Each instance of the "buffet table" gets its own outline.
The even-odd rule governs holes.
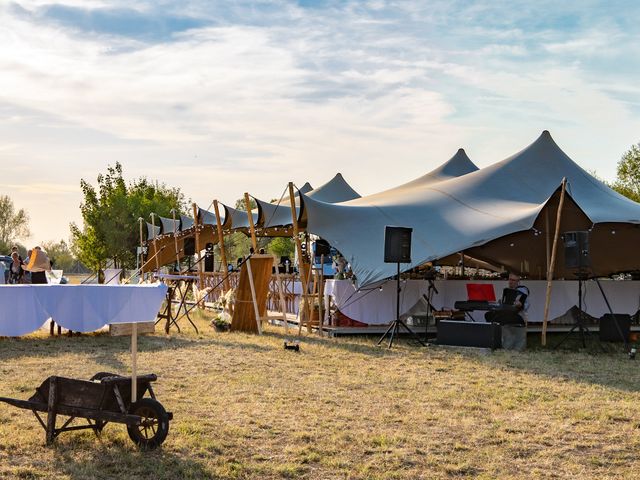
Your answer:
[[[327,280],[325,287],[325,302],[330,297],[343,314],[354,320],[371,325],[387,324],[395,319],[396,291],[396,280],[380,282],[357,290],[350,280]],[[493,284],[497,299],[501,297],[503,288],[507,286],[507,281],[456,280],[437,280],[433,282],[439,294],[433,294],[432,303],[436,309],[453,309],[455,301],[467,299],[466,285],[470,283],[479,284]],[[634,315],[640,308],[640,281],[623,281],[601,280],[601,284],[614,312]],[[549,316],[549,320],[562,316],[572,307],[578,304],[578,280],[553,280]],[[530,289],[528,317],[528,322],[543,322],[544,306],[547,282],[542,280],[524,280],[520,283]],[[599,317],[609,311],[595,281],[589,280],[583,282],[583,310],[593,317]],[[429,283],[425,280],[401,280],[400,307],[401,315],[415,305],[423,294],[427,294]],[[481,311],[473,314],[479,321],[482,317]]]
[[[136,323],[154,321],[166,294],[167,288],[164,284],[120,285],[90,285],[0,285],[0,336],[20,336],[39,330],[48,319],[52,319],[59,325],[69,330],[83,332],[95,331],[108,324],[121,323]]]

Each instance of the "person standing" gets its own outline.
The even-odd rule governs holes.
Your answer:
[[[48,284],[45,271],[51,270],[50,260],[44,251],[38,246],[31,251],[27,265],[22,267],[31,273],[31,284]]]
[[[23,283],[24,271],[22,267],[23,264],[20,259],[18,252],[14,251],[11,255],[12,261],[9,267],[9,284],[19,284]]]

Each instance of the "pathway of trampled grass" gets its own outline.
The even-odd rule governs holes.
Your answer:
[[[639,470],[640,419],[638,386],[640,365],[620,353],[601,355],[547,351],[478,353],[438,348],[419,348],[401,341],[391,350],[375,347],[372,339],[321,339],[315,336],[302,338],[300,353],[283,350],[283,329],[272,327],[262,336],[212,332],[203,318],[198,321],[200,336],[188,330],[182,334],[148,336],[140,339],[140,371],[157,373],[157,397],[175,416],[168,439],[159,452],[140,453],[129,440],[123,425],[109,425],[100,440],[89,433],[65,433],[49,448],[44,446],[44,433],[31,413],[0,403],[0,478],[311,478],[635,478]],[[128,339],[102,335],[50,338],[43,333],[21,339],[0,339],[0,396],[25,398],[50,374],[87,378],[98,371],[129,372]]]

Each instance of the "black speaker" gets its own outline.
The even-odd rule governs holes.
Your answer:
[[[404,227],[385,226],[385,233],[384,256],[384,263],[411,263],[411,242],[412,228]]]
[[[631,321],[631,316],[628,314],[605,314],[600,318],[599,325],[599,337],[601,341],[612,342],[623,342],[629,338]],[[616,327],[616,320],[618,325]]]
[[[205,247],[204,272],[214,272],[214,260],[213,247],[214,247],[213,243],[207,243]]]
[[[564,252],[565,256],[565,268],[570,269],[578,269],[588,267],[591,265],[589,253],[589,231],[572,231],[564,233],[564,244],[565,248]]]
[[[319,239],[315,241],[315,256],[325,255],[326,256],[330,255],[331,251],[329,242],[323,239]]]
[[[438,322],[437,331],[437,343],[443,345],[489,348],[494,349],[501,347],[501,326],[496,323],[453,321],[442,320]]]
[[[192,237],[188,238],[185,238],[184,243],[184,255],[187,256],[191,256],[195,255],[195,239]]]

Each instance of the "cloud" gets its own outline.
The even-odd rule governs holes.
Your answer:
[[[592,2],[583,8],[546,2],[428,2],[275,2],[143,1],[47,2],[43,0],[0,8],[0,120],[0,151],[16,169],[53,168],[48,177],[33,180],[45,189],[92,179],[116,160],[123,161],[128,177],[146,175],[181,187],[189,197],[208,203],[215,197],[232,202],[246,190],[268,200],[291,179],[320,185],[341,170],[363,194],[381,190],[423,174],[464,147],[479,164],[488,164],[521,149],[546,128],[578,153],[585,165],[608,177],[610,166],[600,166],[607,153],[616,159],[624,148],[637,141],[639,92],[634,82],[639,67],[618,60],[638,48],[634,29],[624,29],[624,20],[603,21],[602,8]],[[26,187],[11,181],[11,194],[24,196]],[[607,141],[585,142],[585,138],[596,138],[596,132],[607,132]],[[66,211],[69,218],[76,214],[79,194]]]

